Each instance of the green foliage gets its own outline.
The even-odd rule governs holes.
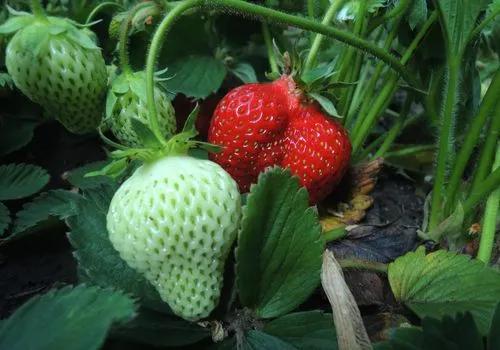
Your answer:
[[[235,67],[231,68],[231,72],[243,82],[246,83],[253,83],[257,82],[257,77],[254,68],[248,63],[240,62],[242,63],[238,63]]]
[[[16,218],[12,232],[13,235],[15,235],[32,228],[47,220],[51,217],[55,217],[63,220],[77,213],[78,202],[82,198],[77,194],[63,190],[53,190],[42,194],[37,197],[31,202],[26,203],[23,207],[23,209],[16,213]]]
[[[247,199],[237,251],[237,281],[241,304],[254,310],[259,317],[268,318],[282,315],[294,309],[309,296],[319,283],[324,243],[322,237],[317,215],[309,205],[307,191],[299,186],[297,178],[290,176],[290,172],[279,168],[274,168],[260,175],[257,185],[252,186]]]
[[[67,181],[72,185],[83,190],[90,189],[98,187],[102,185],[111,185],[116,182],[109,177],[105,176],[96,176],[86,177],[85,174],[102,169],[105,166],[110,162],[108,161],[99,161],[97,162],[89,163],[81,167],[71,170],[67,175]]]
[[[428,14],[427,5],[427,0],[413,0],[409,11],[407,15],[408,19],[408,24],[412,30],[419,27],[424,23],[427,18],[427,12]]]
[[[36,165],[24,164],[8,164],[0,166],[0,200],[10,200],[23,198],[32,195],[42,189],[48,182],[50,177],[46,170]]]
[[[245,335],[242,343],[240,348],[246,350],[273,350],[277,349],[284,350],[296,350],[296,348],[280,339],[276,337],[272,336],[260,331],[254,330],[249,330]]]
[[[106,216],[110,200],[116,188],[112,186],[102,186],[84,191],[82,200],[78,202],[76,214],[67,220],[70,229],[69,238],[72,245],[75,249],[74,255],[77,260],[82,281],[104,287],[118,288],[139,298],[144,305],[162,310],[166,309],[153,286],[139,274],[128,266],[120,257],[118,253],[111,245],[106,227]]]
[[[481,261],[473,260],[466,256],[441,250],[425,255],[425,250],[422,246],[415,252],[409,253],[397,259],[389,265],[388,272],[389,283],[396,299],[406,305],[421,318],[428,317],[440,318],[447,315],[452,316],[461,312],[470,312],[474,318],[481,333],[486,334],[490,326],[495,306],[500,300],[500,272],[486,266]]]
[[[307,311],[294,313],[283,316],[270,322],[265,325],[263,330],[268,334],[281,339],[292,345],[296,350],[317,350],[328,349],[333,350],[337,349],[337,340],[332,315],[318,311]]]
[[[421,328],[413,327],[403,327],[395,329],[392,334],[390,340],[375,345],[375,350],[440,350],[444,349],[463,350],[479,350],[484,349],[482,337],[470,313],[459,314],[455,317],[446,316],[441,320],[430,318],[423,319]]]
[[[209,56],[188,56],[190,57],[179,59],[170,65],[168,72],[171,78],[164,83],[167,90],[174,93],[182,93],[187,96],[202,99],[217,91],[220,87],[227,73],[225,66],[221,61]],[[248,71],[244,74],[248,76]]]
[[[174,347],[183,346],[195,343],[210,336],[208,329],[200,327],[196,324],[147,309],[141,308],[137,317],[116,331],[116,335],[121,338],[126,339],[145,344],[148,344],[159,347]]]
[[[55,349],[78,350],[86,350],[99,349],[104,342],[107,333],[112,325],[130,320],[135,315],[135,308],[133,300],[119,292],[81,285],[74,288],[66,287],[59,290],[53,290],[44,295],[32,298],[7,319],[0,322],[0,348],[12,350],[51,350]]]

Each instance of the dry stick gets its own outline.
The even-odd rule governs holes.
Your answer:
[[[373,349],[362,320],[361,315],[353,295],[345,282],[342,270],[331,251],[325,250],[323,257],[323,263],[321,277],[322,285],[325,292],[331,305],[337,338],[339,350],[356,350]]]

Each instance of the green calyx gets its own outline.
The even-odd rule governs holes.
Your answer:
[[[93,50],[99,50],[99,48],[92,39],[88,32],[80,30],[79,26],[85,27],[71,20],[55,17],[46,17],[40,18],[26,12],[20,12],[10,9],[11,17],[4,24],[0,25],[0,34],[6,35],[21,32],[23,40],[19,40],[22,50],[31,51],[36,55],[40,54],[43,49],[47,47],[47,43],[52,36],[64,35],[65,39],[70,41],[86,49]]]
[[[117,149],[109,154],[112,162],[100,170],[86,174],[87,177],[92,176],[109,176],[115,178],[119,177],[125,172],[132,161],[137,160],[146,163],[150,163],[167,156],[175,156],[186,155],[190,149],[196,148],[200,148],[213,153],[220,151],[220,147],[206,142],[194,140],[198,133],[195,127],[195,123],[199,112],[199,106],[196,106],[187,119],[182,132],[172,136],[169,140],[164,143],[157,139],[150,128],[137,119],[132,119],[132,125],[134,129],[147,146],[141,148],[127,147],[116,143],[108,139],[99,131],[104,141]]]
[[[289,52],[281,53],[278,48],[274,44],[274,53],[280,72],[272,72],[266,75],[270,80],[276,80],[283,74],[290,76],[303,96],[311,101],[316,101],[327,114],[333,117],[342,118],[337,111],[333,102],[336,97],[335,93],[338,89],[350,86],[352,84],[340,82],[332,82],[332,77],[337,73],[333,69],[333,64],[323,64],[311,69],[306,68],[303,60],[300,54],[296,53],[289,54]]]

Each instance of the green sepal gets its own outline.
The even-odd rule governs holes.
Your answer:
[[[142,102],[146,102],[147,100],[146,87],[146,78],[144,72],[138,72],[133,74],[134,75],[129,78],[129,85],[131,90]]]
[[[22,28],[32,23],[34,18],[33,16],[29,15],[23,15],[25,16],[13,17],[9,18],[6,22],[1,25],[0,26],[0,34],[8,34],[16,32]]]
[[[196,104],[195,108],[192,110],[187,118],[182,130],[182,132],[185,132],[193,130],[197,133],[195,125],[199,112],[200,108],[198,104]]]
[[[329,115],[338,118],[343,118],[337,111],[332,101],[326,97],[321,95],[317,93],[312,93],[312,92],[307,95],[309,96],[319,103],[323,110]]]
[[[131,118],[131,124],[132,128],[141,141],[144,146],[149,147],[153,147],[153,148],[161,146],[160,142],[151,130],[148,125],[145,124],[140,120],[136,118]]]
[[[128,166],[129,162],[127,158],[121,158],[111,162],[104,167],[100,170],[90,172],[84,175],[84,177],[107,176],[113,178],[117,178],[121,176],[126,170]]]
[[[115,105],[118,99],[118,98],[113,90],[114,89],[110,89],[107,95],[106,102],[106,118],[108,118],[108,119],[112,117],[112,113]]]
[[[335,73],[333,69],[333,65],[323,65],[318,67],[317,67],[303,72],[300,77],[300,81],[307,85],[310,85],[321,80],[323,81],[330,78]]]

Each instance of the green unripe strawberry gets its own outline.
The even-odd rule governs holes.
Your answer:
[[[137,169],[133,175],[122,184],[112,199],[107,216],[107,226],[110,240],[123,259],[132,267],[144,275],[156,288],[162,298],[176,314],[187,320],[197,320],[208,316],[218,303],[223,279],[224,264],[239,227],[241,215],[241,204],[236,182],[218,165],[210,161],[197,159],[186,156],[170,156],[146,164]]]
[[[12,77],[16,86],[33,101],[42,106],[47,117],[57,119],[70,131],[76,133],[84,133],[92,131],[99,125],[103,115],[105,93],[107,85],[107,70],[101,51],[96,45],[90,32],[86,29],[80,29],[70,20],[53,17],[47,17],[39,18],[29,14],[22,14],[12,18],[0,27],[0,33],[11,33],[16,32],[9,42],[6,52],[6,65],[9,73]]]
[[[106,104],[106,122],[117,139],[122,143],[130,147],[144,146],[133,128],[131,120],[133,118],[137,119],[147,126],[149,114],[147,107],[146,90],[146,77],[143,71],[134,73],[123,73],[114,80],[108,94]],[[167,96],[159,87],[155,86],[155,100],[157,108],[158,123],[162,134],[168,138],[174,134],[176,130],[175,110]]]

